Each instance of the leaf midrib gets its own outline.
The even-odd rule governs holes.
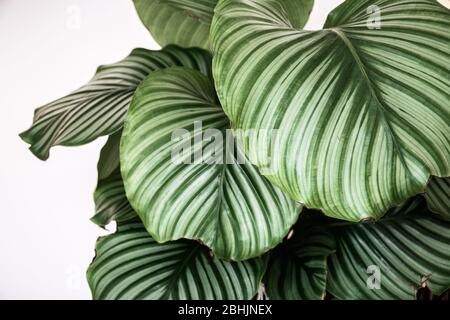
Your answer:
[[[212,245],[216,250],[216,244],[218,236],[219,231],[220,220],[222,212],[223,198],[224,178],[226,173],[227,165],[228,164],[222,163],[219,168],[220,172],[220,180],[218,181],[218,185],[217,190],[218,194],[217,198],[215,202],[216,209],[215,212],[216,219],[214,229],[214,233],[212,241]],[[225,148],[225,157],[227,153],[226,147]]]
[[[376,103],[377,107],[375,111],[380,117],[384,131],[391,139],[393,143],[395,152],[398,156],[402,164],[406,171],[409,176],[414,178],[411,171],[406,162],[405,157],[398,142],[398,138],[394,130],[385,115],[386,109],[383,104],[380,98],[377,94],[374,88],[375,86],[370,79],[367,73],[366,68],[359,55],[356,49],[351,42],[340,28],[331,28],[327,29],[333,32],[341,39],[348,49],[356,63],[361,74],[366,84],[369,89],[370,94]]]
[[[189,263],[195,256],[200,249],[200,246],[197,245],[188,255],[182,262],[180,266],[177,268],[171,278],[163,295],[161,298],[163,300],[168,300],[175,284],[180,278],[181,274],[185,271],[184,270]]]

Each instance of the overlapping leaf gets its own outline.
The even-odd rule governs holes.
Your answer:
[[[174,44],[184,47],[200,47],[206,49],[210,48],[209,35],[211,22],[218,0],[134,0],[135,7],[141,20],[150,32],[154,39],[162,46]],[[302,28],[307,21],[313,5],[313,0],[275,0],[286,5],[292,18],[293,25],[298,28]]]
[[[357,222],[368,217],[379,218],[390,208],[423,191],[430,175],[450,176],[450,52],[447,47],[450,42],[450,11],[435,1],[423,0],[347,0],[330,14],[323,31],[302,31],[293,26],[288,8],[280,2],[272,0],[222,0],[216,8],[211,30],[211,38],[214,54],[213,69],[219,98],[235,129],[277,130],[278,134],[272,156],[279,170],[267,177],[297,200],[312,208],[320,208],[330,216]],[[242,147],[252,162],[261,167],[266,162],[267,139],[244,139]]]
[[[235,260],[242,260],[263,254],[280,242],[298,218],[300,207],[267,181],[245,157],[228,130],[229,124],[217,100],[211,80],[197,71],[186,68],[171,68],[152,73],[140,86],[136,92],[125,122],[120,152],[122,174],[128,199],[155,240],[161,242],[183,238],[199,239],[214,251],[218,257]],[[184,135],[173,136],[180,129]]]
[[[119,151],[121,130],[109,137],[107,142],[102,150],[98,164],[98,183],[94,195],[96,213],[90,220],[103,228],[113,220],[122,223],[136,218],[136,214],[130,205],[126,196],[120,170],[119,157]]]
[[[438,214],[444,218],[450,221],[450,177],[443,178],[439,178],[433,177],[430,181],[428,185],[425,193],[425,197],[428,203],[430,210]]]
[[[200,47],[205,49],[209,49],[209,31],[214,9],[219,0],[134,0],[135,7],[141,20],[150,32],[154,39],[162,46],[174,44],[184,47]]]
[[[30,150],[39,158],[43,160],[48,158],[50,148],[55,145],[74,146],[87,143],[100,136],[112,134],[121,128],[132,97],[136,88],[143,79],[152,71],[174,66],[185,66],[196,69],[206,74],[210,74],[210,56],[207,52],[200,49],[182,49],[175,46],[170,46],[158,51],[152,51],[140,48],[133,50],[128,57],[116,63],[99,67],[95,75],[86,85],[66,96],[37,109],[34,116],[32,127],[21,134],[22,139],[31,145]]]
[[[120,225],[117,233],[100,239],[96,246],[96,256],[87,273],[88,280],[94,299],[226,299],[251,299],[257,292],[265,267],[265,258],[259,258],[253,259],[242,262],[227,262],[211,257],[205,247],[193,241],[182,241],[159,244],[154,241],[140,223]]]
[[[345,225],[338,223],[329,226],[336,239],[336,254],[330,256],[328,266],[329,270],[328,289],[333,296],[342,299],[415,299],[418,288],[426,285],[435,294],[440,294],[450,287],[450,222],[437,218],[427,210],[425,201],[420,197],[410,201],[399,209],[393,210],[378,222],[369,222]]]
[[[335,245],[333,235],[331,234],[316,221],[312,222],[311,219],[317,220],[316,214],[302,214],[301,218],[294,229],[292,237],[288,239],[281,245],[275,249],[271,256],[269,265],[265,279],[265,285],[269,299],[292,300],[316,300],[323,299],[326,293],[327,267],[327,257],[335,251]]]
[[[417,196],[399,207],[392,209],[379,221],[369,221],[354,223],[323,217],[316,211],[306,210],[295,229],[304,231],[296,234],[277,249],[271,259],[265,280],[269,298],[281,299],[319,299],[325,292],[325,288],[334,297],[340,299],[415,299],[419,288],[426,286],[435,294],[440,294],[450,287],[450,223],[428,211],[424,197]],[[324,257],[328,260],[324,269]]]

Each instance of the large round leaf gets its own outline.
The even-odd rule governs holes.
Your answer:
[[[428,185],[425,193],[425,197],[428,203],[430,210],[440,215],[445,219],[450,220],[450,177],[442,178],[433,177],[430,181]]]
[[[88,280],[94,299],[251,299],[257,292],[265,267],[265,259],[258,258],[242,262],[226,262],[210,256],[206,248],[193,241],[182,241],[159,244],[155,242],[140,223],[120,225],[117,233],[106,237],[100,238],[96,246],[96,256],[87,273]]]
[[[214,8],[219,0],[134,0],[135,7],[141,20],[150,32],[155,40],[162,46],[173,44],[179,45],[183,47],[200,47],[205,49],[209,49],[209,34],[211,21],[214,13]],[[313,0],[275,0],[288,6],[295,27],[302,28],[307,21],[313,5]]]
[[[433,0],[347,0],[330,14],[324,30],[316,31],[302,31],[293,27],[288,8],[273,0],[222,0],[216,8],[211,33],[214,54],[213,71],[219,98],[234,127],[242,129],[278,130],[276,147],[271,155],[279,170],[266,176],[295,199],[312,208],[321,208],[328,215],[352,221],[356,221],[369,217],[379,218],[391,207],[423,191],[430,175],[450,176],[450,80],[449,76],[450,56],[450,11]],[[266,162],[267,139],[243,139],[243,147],[252,162],[261,167]]]
[[[139,87],[136,92],[125,122],[120,153],[121,168],[128,199],[155,240],[161,242],[183,238],[199,239],[213,250],[217,256],[228,259],[241,260],[260,255],[279,243],[297,219],[301,208],[260,175],[256,168],[248,161],[230,133],[225,131],[230,125],[217,100],[211,80],[197,71],[186,68],[172,68],[152,73]],[[173,157],[174,151],[183,148],[180,159]],[[172,136],[178,130],[182,130],[183,136]],[[196,157],[200,151],[203,157]],[[193,160],[189,164],[184,160]],[[201,128],[196,127],[201,123]]]
[[[315,300],[324,299],[326,292],[327,268],[327,259],[329,255],[333,253],[335,249],[334,238],[328,231],[310,220],[317,219],[317,215],[303,215],[293,230],[293,235],[287,239],[271,253],[270,262],[265,277],[265,285],[269,299],[292,300],[314,299]]]
[[[158,51],[152,51],[145,49],[134,49],[128,57],[116,63],[99,67],[95,75],[88,83],[72,93],[66,96],[37,109],[34,116],[32,127],[21,134],[22,139],[31,145],[30,150],[39,158],[43,160],[48,159],[50,147],[57,145],[72,146],[85,144],[101,136],[113,133],[120,129],[123,125],[124,118],[135,90],[141,81],[152,71],[174,66],[185,66],[196,69],[206,74],[210,74],[210,56],[207,52],[200,49],[181,49],[175,46],[170,46]]]
[[[136,218],[136,214],[129,203],[126,196],[120,169],[119,158],[119,149],[122,130],[110,136],[101,151],[100,158],[98,164],[98,181],[96,189],[94,193],[95,211],[95,215],[90,219],[97,225],[104,227],[112,221],[116,221],[122,223]]]

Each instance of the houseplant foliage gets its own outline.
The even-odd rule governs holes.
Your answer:
[[[102,227],[116,220],[118,231],[97,241],[95,258],[86,274],[94,299],[252,299],[262,289],[270,299],[324,299],[327,294],[339,299],[415,299],[419,288],[427,287],[436,295],[450,288],[450,84],[449,75],[450,11],[434,0],[348,0],[331,12],[322,31],[302,31],[314,3],[310,0],[134,0],[139,18],[162,47],[159,51],[136,49],[120,62],[99,67],[93,79],[74,92],[36,110],[32,127],[20,135],[39,159],[47,159],[52,145],[79,146],[102,136],[109,136],[98,161],[98,182],[94,197],[96,208],[92,221]],[[374,10],[380,13],[380,28],[372,24]],[[257,136],[240,135],[240,129],[258,131]],[[276,170],[266,170],[268,152]],[[275,137],[260,133],[275,130]]]
[[[138,85],[152,71],[173,66],[186,66],[194,68],[206,73],[210,73],[210,56],[199,49],[184,49],[174,46],[169,46],[160,51],[155,51],[139,48],[132,51],[129,56],[116,63],[99,67],[95,75],[88,83],[72,93],[64,97],[39,108],[35,111],[32,128],[20,134],[22,139],[31,145],[30,150],[39,158],[43,160],[48,159],[50,148],[55,145],[72,146],[81,145],[92,141],[98,137],[111,134],[119,130],[123,125],[125,115],[134,92]]]
[[[331,256],[328,262],[329,276],[328,290],[336,297],[344,299],[413,299],[419,287],[426,286],[434,293],[441,294],[450,286],[450,243],[449,222],[436,217],[426,209],[426,205],[421,197],[411,200],[399,207],[390,211],[380,220],[376,223],[371,222],[356,224],[331,225],[331,231],[336,239],[336,254]],[[373,290],[367,285],[357,279],[367,279],[367,269],[372,265],[379,266],[382,276],[382,287],[378,290]]]
[[[214,10],[218,0],[205,0],[193,1],[171,0],[166,1],[150,0],[133,0],[137,12],[141,20],[153,37],[162,47],[171,44],[177,44],[184,47],[197,47],[209,49],[209,30]]]
[[[258,288],[265,269],[265,258],[258,258],[240,262],[226,262],[209,256],[206,249],[197,242],[184,240],[160,245],[154,241],[140,222],[131,223],[119,225],[117,233],[99,240],[96,247],[97,257],[88,270],[88,278],[94,297],[100,299],[249,299],[253,297]]]
[[[440,215],[445,219],[450,220],[450,200],[449,196],[450,192],[450,178],[435,178],[431,179],[426,190],[425,196],[429,205],[430,210]]]
[[[298,205],[266,180],[248,160],[238,164],[238,155],[243,153],[237,144],[230,141],[218,141],[207,131],[213,128],[221,135],[230,125],[216,97],[211,79],[197,71],[185,68],[170,68],[155,72],[144,81],[136,91],[126,120],[121,142],[120,155],[123,177],[128,198],[154,239],[161,242],[183,238],[198,239],[212,249],[217,256],[225,259],[242,260],[261,255],[280,242],[295,222],[301,209]],[[186,164],[180,164],[172,160],[172,151],[199,135],[203,135],[202,159],[194,159],[198,143],[188,147],[181,160],[197,160],[199,164],[190,161]],[[187,139],[173,140],[172,132],[185,129]],[[202,130],[195,130],[195,122],[202,123]]]
[[[281,169],[267,178],[308,207],[322,209],[327,215],[351,221],[358,221],[368,217],[379,218],[391,207],[424,190],[430,175],[445,177],[450,175],[450,114],[449,110],[450,92],[448,69],[450,54],[445,48],[450,41],[450,11],[435,1],[346,1],[329,15],[322,31],[302,31],[293,26],[286,8],[279,1],[241,0],[224,0],[217,6],[211,29],[211,38],[214,54],[214,77],[219,98],[234,127],[246,129],[279,129],[278,149],[272,154]],[[245,141],[243,147],[257,166],[261,163],[259,152],[268,141]],[[369,29],[370,14],[367,9],[375,4],[382,14],[381,30]]]
[[[195,1],[173,0],[133,0],[137,12],[141,20],[150,32],[154,39],[162,46],[176,44],[185,47],[198,47],[206,49],[210,49],[209,35],[210,27],[214,12],[214,9],[219,0],[199,0]],[[301,28],[306,24],[313,5],[313,0],[279,0],[288,10],[293,22],[296,27]]]
[[[98,171],[98,181],[96,189],[94,193],[94,199],[96,212],[91,221],[103,228],[112,221],[120,223],[132,220],[136,217],[135,213],[126,197],[124,186],[121,174],[119,159],[119,149],[122,132],[121,130],[110,136],[101,151],[97,167]]]
[[[423,197],[419,196],[411,199],[397,208],[391,210],[377,222],[371,221],[353,223],[324,217],[313,211],[304,212],[294,231],[293,238],[276,249],[267,273],[266,285],[269,296],[276,298],[301,299],[305,298],[320,299],[327,289],[334,297],[341,299],[414,299],[418,289],[426,285],[436,294],[442,294],[450,285],[450,223],[430,212]],[[379,268],[382,276],[380,289],[370,289],[368,274],[373,267]]]

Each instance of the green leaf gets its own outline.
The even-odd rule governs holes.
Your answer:
[[[314,5],[314,0],[278,0],[286,11],[290,22],[293,28],[302,29],[306,24],[308,20]]]
[[[438,295],[450,288],[450,222],[442,219],[429,212],[423,197],[418,196],[391,210],[379,221],[368,221],[353,223],[321,216],[319,212],[312,210],[305,210],[296,226],[293,237],[274,250],[264,280],[269,297],[273,299],[318,299],[324,296],[325,288],[333,296],[339,299],[415,299],[418,288],[426,286],[434,293]],[[324,259],[327,259],[326,268],[324,270]]]
[[[330,14],[324,30],[316,31],[302,31],[294,28],[287,8],[272,0],[223,0],[217,5],[211,29],[211,39],[214,53],[213,72],[219,99],[234,128],[238,129],[277,130],[277,147],[270,154],[279,169],[266,177],[308,207],[322,209],[327,215],[355,222],[370,217],[379,218],[390,208],[423,191],[430,175],[450,176],[450,80],[449,75],[450,51],[446,49],[450,40],[450,11],[434,1],[416,0],[347,0]],[[266,160],[260,151],[268,147],[265,139],[243,139],[243,148],[252,163],[262,168]],[[376,26],[376,8],[381,10],[381,29],[368,29]]]
[[[104,227],[112,221],[116,221],[122,223],[127,221],[134,220],[137,216],[127,200],[120,170],[119,156],[119,148],[122,131],[119,131],[109,137],[107,142],[101,151],[100,158],[98,164],[98,183],[94,194],[94,198],[96,213],[90,220],[101,227]]]
[[[209,36],[211,22],[218,0],[133,0],[138,14],[142,22],[150,32],[154,39],[162,46],[174,44],[184,47],[198,47],[206,49],[210,49]],[[289,14],[292,16],[292,22],[295,27],[302,28],[306,23],[313,6],[313,0],[275,0],[287,6]]]
[[[229,123],[218,102],[211,80],[197,71],[186,68],[172,68],[152,73],[137,89],[127,116],[121,142],[120,159],[127,197],[154,239],[159,243],[182,238],[199,239],[211,249],[220,258],[242,260],[261,255],[280,242],[298,218],[301,207],[268,182],[246,158],[229,131]],[[179,155],[177,150],[181,150],[179,159],[171,154]],[[173,135],[181,129],[182,135]],[[202,157],[197,157],[200,151]]]
[[[145,49],[134,49],[128,57],[116,63],[99,67],[95,75],[88,83],[72,93],[66,96],[37,109],[34,116],[32,127],[20,135],[23,140],[31,145],[30,149],[39,159],[46,160],[49,156],[49,149],[53,146],[59,145],[68,146],[75,146],[88,143],[100,136],[112,134],[122,128],[125,115],[135,90],[141,81],[151,72],[156,70],[174,66],[185,66],[196,69],[208,75],[210,74],[211,57],[207,52],[200,49],[182,49],[175,46],[170,46],[158,51],[152,51]]]
[[[138,14],[142,22],[150,32],[154,39],[162,46],[174,44],[184,47],[197,47],[209,49],[209,31],[214,9],[219,0],[133,0]]]
[[[142,225],[138,223],[119,226],[118,233],[99,239],[96,246],[96,257],[88,269],[87,276],[94,299],[195,299],[251,299],[258,290],[261,279],[265,269],[265,259],[258,258],[241,262],[226,262],[210,256],[206,248],[193,241],[182,241],[159,244],[152,239]]]
[[[450,287],[450,222],[440,219],[428,212],[424,198],[418,197],[399,208],[388,213],[384,218],[377,222],[366,222],[354,224],[335,222],[328,225],[329,231],[334,234],[336,243],[336,253],[330,256],[328,263],[329,272],[328,283],[328,289],[333,296],[342,299],[415,299],[418,288],[427,285],[434,294],[440,294]],[[374,284],[377,268],[380,272],[380,286],[378,290]]]
[[[324,299],[326,292],[327,266],[327,259],[330,254],[334,252],[335,248],[334,238],[327,230],[317,226],[317,222],[310,221],[312,219],[317,220],[317,215],[312,216],[303,214],[293,230],[293,235],[282,244],[275,249],[271,256],[268,268],[265,277],[265,285],[267,293],[270,299],[283,300],[304,300],[302,299],[315,300]]]
[[[445,219],[450,220],[450,177],[442,178],[433,177],[430,180],[425,193],[425,197],[427,201],[430,210],[438,214]]]

